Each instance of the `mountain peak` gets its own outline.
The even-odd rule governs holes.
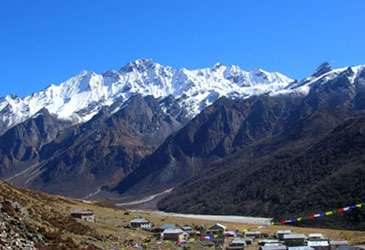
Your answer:
[[[224,66],[222,63],[218,62],[214,64],[212,70],[216,70]]]
[[[179,99],[180,104],[192,118],[206,107],[222,96],[234,97],[238,96],[245,97],[267,93],[272,93],[283,88],[293,80],[276,72],[268,72],[261,69],[254,71],[245,71],[234,65],[225,65],[218,63],[211,68],[207,68],[192,70],[185,69],[177,70],[169,66],[159,64],[150,59],[138,59],[128,63],[119,70],[111,70],[100,74],[89,71],[84,71],[58,85],[53,85],[33,95],[22,98],[13,99],[0,102],[0,112],[6,114],[6,120],[3,127],[8,128],[36,114],[40,109],[45,108],[53,115],[60,119],[71,121],[77,123],[88,121],[104,106],[110,106],[118,100],[124,102],[128,100],[133,94],[140,94],[144,96],[151,95],[157,98],[164,97],[171,95]]]
[[[270,73],[260,68],[255,68],[255,69],[251,71],[254,75],[259,76],[265,76],[270,74]]]
[[[147,68],[154,68],[154,67],[159,64],[155,63],[152,59],[138,59],[128,63],[120,69],[120,71],[125,72],[132,72],[134,69],[138,71],[141,70],[143,70]]]
[[[151,59],[149,58],[141,58],[143,59],[138,59],[134,61],[130,62],[131,64],[140,65],[151,65],[156,63]]]
[[[320,64],[316,69],[314,73],[312,75],[313,77],[317,77],[322,75],[326,73],[331,71],[332,69],[331,65],[327,62],[323,62],[325,63]]]

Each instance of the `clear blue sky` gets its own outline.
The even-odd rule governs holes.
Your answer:
[[[294,78],[301,78],[310,73],[321,62],[328,61],[337,66],[365,64],[365,31],[364,20],[365,0],[359,0],[211,0],[64,0],[60,1],[40,0],[0,0],[0,96],[10,93],[14,93],[22,96],[46,87],[50,83],[58,83],[85,69],[100,72],[110,69],[117,69],[129,61],[140,58],[151,58],[160,63],[178,67],[194,68],[211,66],[216,62],[238,65],[246,69],[259,67],[282,72]]]

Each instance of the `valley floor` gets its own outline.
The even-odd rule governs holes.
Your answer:
[[[268,218],[254,217],[241,216],[221,215],[212,215],[192,214],[170,213],[159,211],[142,211],[136,210],[136,212],[144,212],[163,217],[169,217],[186,219],[195,220],[211,221],[215,222],[230,223],[248,224],[261,225],[269,225],[272,219]]]
[[[179,249],[174,243],[168,242],[163,242],[156,239],[153,234],[145,231],[125,228],[131,219],[138,217],[142,217],[149,220],[156,225],[160,225],[166,223],[170,223],[182,225],[199,225],[203,224],[208,227],[213,225],[218,222],[226,225],[228,230],[237,230],[241,232],[248,230],[259,230],[264,233],[273,234],[279,230],[285,230],[289,229],[295,232],[307,234],[312,233],[321,233],[333,240],[346,240],[353,245],[360,245],[365,244],[365,232],[357,231],[336,230],[328,229],[282,226],[271,225],[269,226],[263,226],[262,223],[258,224],[247,224],[248,221],[242,220],[246,217],[241,217],[235,220],[235,216],[214,217],[201,215],[197,216],[165,213],[161,212],[145,211],[127,210],[108,207],[87,203],[80,202],[75,204],[74,208],[81,207],[93,210],[96,216],[96,223],[89,223],[100,235],[110,235],[109,239],[103,242],[96,242],[97,245],[105,249],[116,249],[112,247],[125,247],[129,241],[141,244],[146,243],[149,249]],[[193,245],[192,249],[201,249],[201,245]],[[256,218],[261,222],[265,218]]]

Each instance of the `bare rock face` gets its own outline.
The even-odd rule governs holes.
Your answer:
[[[331,65],[327,62],[323,62],[325,63],[320,64],[312,75],[312,76],[317,77],[318,77],[326,73],[331,71],[332,69]]]
[[[211,171],[216,174],[202,176],[179,186],[166,198],[160,201],[159,208],[165,211],[192,213],[242,214],[256,216],[268,216],[278,218],[291,218],[295,216],[307,215],[314,212],[325,211],[355,203],[361,202],[365,197],[364,177],[365,171],[364,165],[365,115],[361,115],[350,119],[334,128],[326,135],[309,146],[294,148],[290,147],[282,148],[256,160],[247,160],[243,152],[229,159],[225,159],[212,167]],[[304,222],[313,225],[317,223],[324,226],[363,230],[365,214],[362,208],[351,212],[342,217],[324,218],[314,222]],[[222,165],[226,166],[224,170],[218,168]]]
[[[77,125],[65,130],[54,140],[43,147],[40,153],[40,159],[36,167],[28,176],[26,186],[52,193],[59,193],[71,196],[83,197],[103,186],[110,185],[119,181],[131,172],[143,157],[152,153],[163,141],[169,135],[181,127],[185,121],[181,113],[176,118],[167,111],[163,111],[162,106],[165,102],[150,96],[144,97],[137,95],[132,97],[125,103],[104,109],[88,122],[82,125]],[[173,99],[168,105],[173,106]],[[32,173],[40,173],[35,175]]]
[[[49,112],[44,109],[37,113],[35,116],[28,120],[13,127],[0,137],[0,176],[6,178],[16,171],[20,171],[28,164],[38,161],[41,149],[45,145],[55,139],[59,132],[68,127],[72,124],[66,121],[62,121],[49,114]]]
[[[249,145],[284,132],[288,116],[296,107],[297,98],[275,98],[262,96],[244,100],[231,100],[224,97],[205,110],[190,122],[183,128],[168,138],[152,155],[145,158],[139,167],[115,188],[121,192],[130,191],[130,193],[143,193],[147,191],[154,192],[169,188],[200,174],[209,172],[206,162],[213,161],[231,155]]]

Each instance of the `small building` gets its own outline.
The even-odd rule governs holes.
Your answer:
[[[132,219],[129,224],[130,224],[131,227],[136,228],[140,228],[148,230],[152,228],[152,224],[147,220],[143,218],[134,218],[136,219]]]
[[[280,246],[281,242],[281,241],[273,239],[262,239],[264,240],[260,240],[258,243],[258,245],[262,246],[269,245],[275,245],[279,244]]]
[[[159,226],[152,229],[153,232],[156,233],[162,234],[163,231],[167,229],[180,229],[180,227],[179,226],[175,224],[166,223],[164,224],[163,224]]]
[[[280,240],[283,240],[284,235],[288,234],[292,234],[292,231],[290,230],[280,230],[282,231],[277,231],[275,235],[276,238]]]
[[[330,250],[330,245],[328,240],[308,240],[307,242],[307,246],[311,247],[316,250]]]
[[[177,241],[181,241],[186,239],[188,235],[188,234],[181,229],[176,228],[174,229],[165,229],[162,233],[161,238],[164,240]]]
[[[95,222],[95,216],[93,211],[86,209],[73,209],[70,214],[72,218],[80,219],[84,221],[91,222]]]
[[[287,247],[285,245],[281,244],[269,244],[262,246],[258,249],[263,250],[287,250]]]
[[[185,225],[180,228],[185,232],[190,233],[194,231],[194,230],[191,226],[187,225]]]
[[[308,246],[297,246],[293,247],[288,247],[288,250],[314,250],[314,249]]]
[[[216,223],[216,224],[209,228],[208,229],[209,232],[214,233],[220,233],[224,234],[224,233],[226,230],[226,226],[223,225],[219,223]]]
[[[249,231],[245,232],[245,237],[251,238],[255,239],[262,238],[262,233],[259,231]]]
[[[224,234],[225,237],[229,238],[233,237],[237,237],[237,233],[235,231],[229,230],[230,231],[226,231]]]
[[[246,242],[244,238],[234,238],[229,244],[227,248],[225,249],[230,250],[244,250],[244,249],[246,246]]]
[[[180,229],[180,228],[179,226],[175,224],[165,223],[166,224],[162,224],[159,228],[163,230],[162,231],[166,229]]]
[[[302,234],[295,234],[291,233],[293,234],[286,234],[283,236],[283,240],[286,246],[289,247],[299,247],[306,246],[306,242],[307,238],[306,235]]]
[[[333,240],[329,242],[330,244],[330,249],[333,250],[337,250],[341,248],[348,247],[349,245],[348,241],[334,240]]]
[[[308,240],[323,240],[327,239],[322,235],[324,234],[318,233],[312,233],[308,235]]]
[[[360,250],[365,248],[361,247],[346,245],[348,246],[341,246],[338,248],[336,249],[339,250]]]
[[[199,238],[200,234],[200,231],[195,230],[195,228],[192,228],[194,227],[187,225],[182,226],[181,228],[184,232],[189,234],[189,237],[193,237],[198,236]]]
[[[253,238],[245,238],[246,244],[247,245],[252,245],[254,240]]]

